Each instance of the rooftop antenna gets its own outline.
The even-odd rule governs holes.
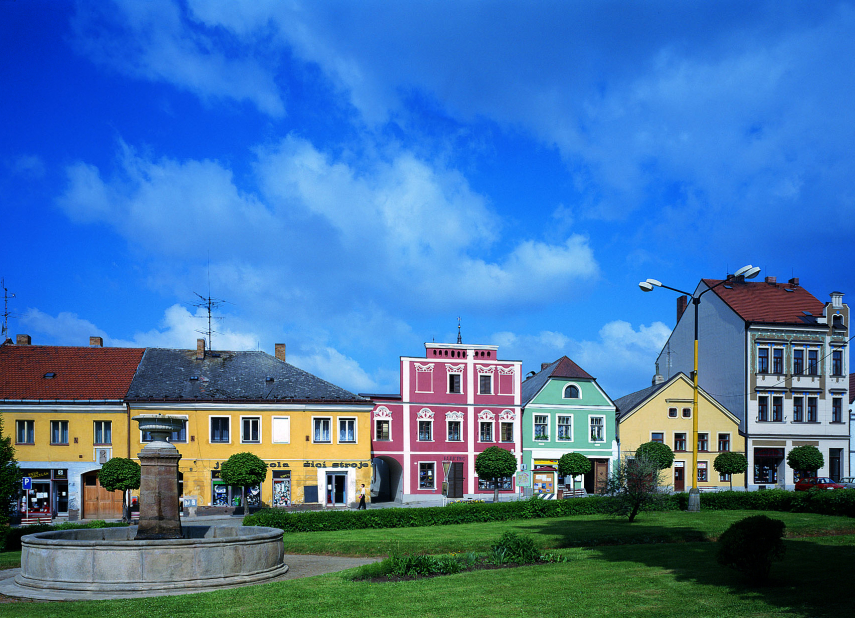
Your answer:
[[[458,329],[457,344],[462,344],[461,325],[461,319],[462,318],[458,317]]]
[[[204,296],[195,292],[194,293],[201,301],[193,304],[192,306],[205,309],[207,313],[207,330],[197,330],[198,333],[206,335],[207,341],[208,349],[213,351],[212,335],[218,331],[212,330],[212,320],[223,320],[224,318],[220,316],[214,316],[213,311],[221,305],[229,302],[222,299],[212,298],[210,294],[210,263],[208,263],[208,295]],[[193,316],[204,320],[205,316]]]
[[[0,334],[2,334],[2,343],[6,341],[8,336],[8,321],[9,317],[15,317],[8,309],[8,302],[10,298],[15,298],[15,294],[9,292],[5,285],[5,280],[0,278],[0,286],[3,290],[4,302],[4,309],[2,314],[3,320],[2,329],[0,330]]]

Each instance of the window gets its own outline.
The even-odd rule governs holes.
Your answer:
[[[492,375],[488,374],[480,374],[479,377],[479,394],[492,394]]]
[[[51,435],[51,444],[56,445],[68,445],[68,421],[50,421]]]
[[[514,442],[513,431],[513,422],[500,422],[500,438],[502,442]]]
[[[488,421],[486,422],[480,422],[480,426],[479,437],[480,442],[493,442],[493,423]]]
[[[768,373],[769,369],[769,358],[768,356],[769,352],[768,348],[758,348],[758,358],[757,373]]]
[[[783,366],[783,348],[773,348],[773,364],[772,368],[774,373],[779,375],[784,373]]]
[[[818,397],[808,397],[807,422],[817,422],[817,411]]]
[[[564,390],[564,393],[563,397],[567,399],[576,399],[580,398],[580,393],[578,387],[574,385],[567,385]]]
[[[36,444],[35,429],[36,421],[15,421],[15,442],[18,444]]]
[[[721,483],[722,482],[729,482],[731,479],[731,475],[727,473],[720,473],[719,475]]]
[[[171,433],[167,438],[167,442],[173,443],[178,442],[186,442],[186,423],[181,430]],[[148,442],[152,442],[153,438],[150,432],[141,432],[141,442],[145,443]]]
[[[590,437],[592,442],[600,442],[604,441],[604,417],[597,416],[599,417],[590,417]]]
[[[313,418],[314,438],[314,443],[332,443],[331,432],[331,418]]]
[[[432,421],[424,420],[418,420],[418,441],[432,441]]]
[[[683,408],[682,410],[682,414],[683,418],[690,418],[691,416],[691,408]]]
[[[112,443],[111,434],[111,421],[94,421],[94,444],[99,445],[108,445]]]
[[[686,451],[686,433],[674,433],[674,451]]]
[[[435,465],[432,461],[428,463],[419,463],[419,489],[435,489]]]
[[[842,398],[836,397],[832,399],[832,415],[831,422],[836,423],[842,422]]]
[[[211,443],[230,443],[230,436],[229,432],[230,428],[230,417],[211,417],[211,422],[210,439]]]
[[[832,353],[832,376],[843,376],[843,367],[842,350],[834,350]]]
[[[709,433],[698,433],[698,451],[709,451]]]
[[[512,490],[512,477],[499,477],[497,480],[499,490]],[[485,480],[479,478],[478,489],[483,491],[490,490],[495,490],[496,484],[491,480]]]
[[[793,354],[793,375],[801,375],[804,371],[804,351],[801,349],[794,349]]]
[[[698,463],[697,478],[698,482],[708,482],[707,466],[707,462],[703,461],[699,461]]]
[[[549,434],[548,415],[534,415],[534,439],[537,441],[545,441],[549,440]]]
[[[781,422],[783,419],[783,396],[774,396],[772,399],[772,422]]]
[[[718,433],[718,452],[726,452],[730,451],[730,434],[724,433]]]
[[[818,350],[808,350],[808,375],[814,376],[818,375]]]
[[[462,393],[462,380],[461,382],[462,375],[458,373],[452,373],[448,375],[448,393]]]
[[[676,408],[669,408],[668,413],[669,418],[677,418],[678,416],[678,409]]]
[[[557,416],[557,439],[563,441],[573,441],[572,426],[572,416]]]
[[[664,443],[664,433],[658,432],[654,432],[652,433],[651,434],[651,441],[655,442]]]
[[[272,443],[290,443],[290,417],[272,417]]]
[[[246,417],[241,419],[242,423],[241,438],[241,443],[260,443],[260,424],[261,420],[260,417]]]
[[[356,443],[356,419],[352,418],[339,418],[339,434],[338,443]]]
[[[793,398],[793,422],[804,422],[804,397],[798,396]]]
[[[375,420],[375,439],[379,441],[390,441],[390,420]]]
[[[453,421],[447,421],[447,441],[462,441],[461,426],[461,421]]]
[[[764,421],[764,422],[768,420],[768,396],[758,396],[758,421]]]

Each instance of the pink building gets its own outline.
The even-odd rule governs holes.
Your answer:
[[[493,492],[493,482],[478,480],[475,471],[475,459],[480,452],[493,445],[510,450],[521,462],[521,429],[520,384],[521,361],[505,361],[497,359],[497,346],[435,343],[426,343],[425,357],[400,357],[401,395],[365,395],[376,402],[372,414],[372,454],[375,470],[372,493],[379,500],[421,501],[442,496],[445,483],[449,498],[475,497]],[[500,482],[501,492],[512,493],[517,490],[511,477]]]

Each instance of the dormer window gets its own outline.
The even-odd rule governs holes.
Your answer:
[[[566,399],[576,399],[580,398],[580,393],[579,388],[575,385],[570,384],[566,386],[564,390],[564,395],[562,396]]]
[[[56,377],[56,373],[54,372],[46,372],[43,377],[46,379],[52,379]]]

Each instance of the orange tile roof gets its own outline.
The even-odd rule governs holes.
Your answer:
[[[806,290],[798,285],[760,282],[734,282],[730,288],[720,285],[712,290],[741,317],[746,321],[751,322],[797,324],[816,324],[815,320],[809,316],[822,316],[825,305]],[[702,279],[709,288],[717,284],[722,280]]]
[[[116,400],[125,398],[144,352],[144,348],[117,348],[41,346],[22,346],[5,344],[0,346],[0,400]],[[53,378],[44,378],[47,373],[55,373]]]

